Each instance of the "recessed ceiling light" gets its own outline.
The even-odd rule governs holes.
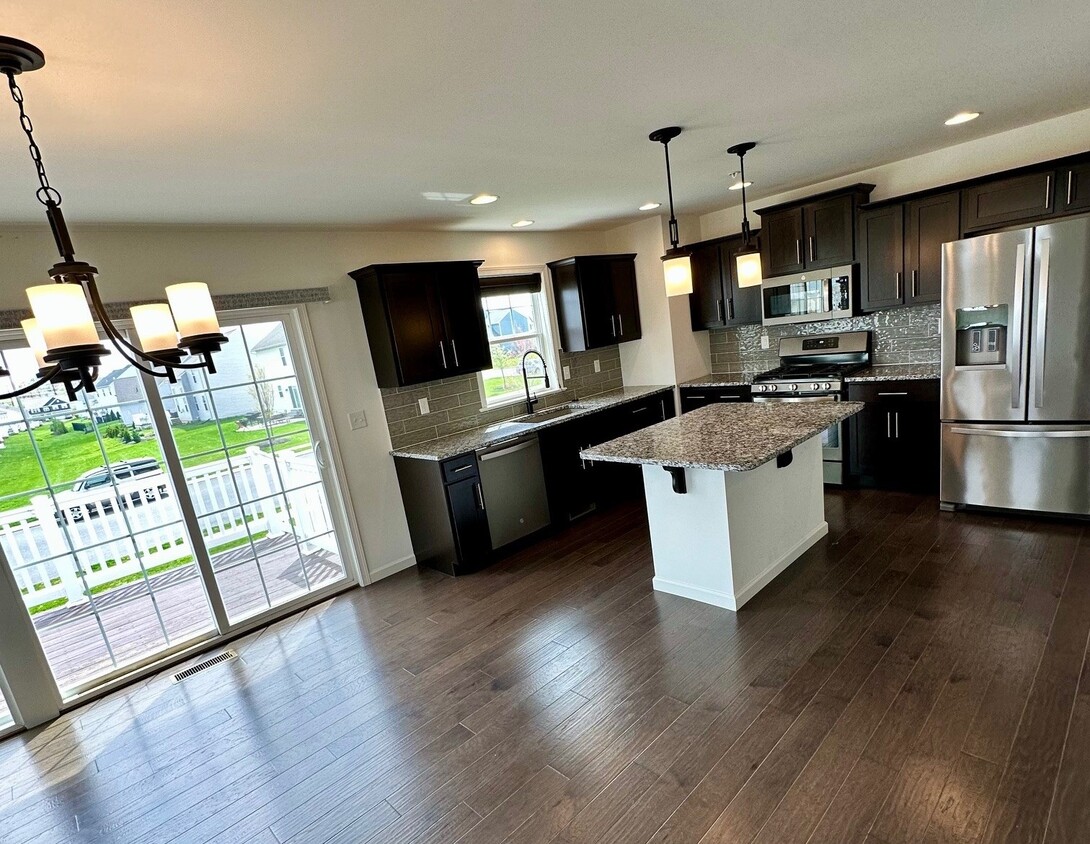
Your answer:
[[[743,181],[738,180],[729,186],[728,190],[740,190],[744,187],[747,188],[751,187],[753,183],[750,181],[741,182]]]
[[[966,123],[979,117],[981,113],[975,112],[959,112],[959,113],[950,118],[945,121],[945,125],[950,126]]]
[[[483,205],[490,204],[498,200],[499,196],[485,193],[483,193],[475,196],[469,200],[470,204],[477,205]]]
[[[660,207],[661,203],[657,202],[648,202],[639,206],[638,210],[643,211],[647,211],[656,209]]]
[[[534,224],[534,220],[523,219],[513,223],[512,227],[518,228],[522,228],[530,226]]]
[[[424,191],[421,196],[430,201],[439,201],[462,202],[469,198],[472,194],[466,193],[447,192],[437,191]]]

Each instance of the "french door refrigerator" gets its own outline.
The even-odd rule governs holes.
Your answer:
[[[941,402],[942,435],[940,497],[944,509],[964,505],[1090,516],[1090,218],[1075,219],[944,244],[941,350],[942,371]]]

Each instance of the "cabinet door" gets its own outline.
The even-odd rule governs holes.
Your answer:
[[[446,346],[444,350],[450,369],[449,374],[461,374],[480,371],[491,367],[490,351],[488,346],[476,266],[466,265],[442,274],[438,284],[439,296],[443,317]]]
[[[491,552],[491,542],[479,478],[472,477],[446,486],[452,524],[459,562],[459,572],[475,571],[486,563]]]
[[[793,208],[771,214],[761,219],[762,243],[762,261],[765,277],[773,277],[800,272],[805,268],[802,249],[803,227],[803,208]]]
[[[608,261],[616,323],[617,338],[621,343],[641,338],[641,330],[635,264],[634,259],[625,258]]]
[[[948,193],[909,202],[905,207],[905,250],[904,269],[907,279],[905,294],[905,304],[921,304],[940,302],[942,283],[942,243],[957,240],[960,236],[959,197],[958,193]]]
[[[855,257],[853,212],[854,204],[851,196],[842,196],[804,205],[804,231],[803,258],[807,269],[852,263]]]
[[[589,349],[612,345],[619,342],[619,338],[612,276],[608,262],[597,260],[579,261],[576,266],[585,337],[585,347]]]
[[[1055,183],[1053,170],[993,181],[963,190],[961,194],[961,205],[962,231],[966,232],[1033,220],[1052,214],[1054,209]]]
[[[391,270],[382,272],[381,278],[396,361],[402,386],[429,381],[453,374],[453,363],[443,345],[444,331],[442,316],[437,298],[435,274],[429,270],[410,269],[405,271]]]
[[[894,205],[861,212],[859,220],[861,295],[861,307],[864,311],[900,305],[904,300],[904,272],[903,205]]]
[[[723,284],[727,299],[724,305],[726,318],[725,325],[729,327],[762,323],[762,304],[761,289],[759,285],[742,288],[737,285],[736,255],[743,247],[743,240],[739,237],[720,244],[720,259],[723,269]],[[751,235],[751,244],[755,242],[760,246],[760,240],[754,240],[755,235]]]
[[[726,318],[726,295],[724,291],[722,268],[720,261],[720,243],[711,242],[698,245],[693,250],[690,258],[692,267],[693,291],[690,297],[690,311],[693,331],[724,327]]]
[[[1063,213],[1068,213],[1090,209],[1090,162],[1062,169],[1059,174],[1058,188],[1062,193],[1057,202],[1057,209]]]

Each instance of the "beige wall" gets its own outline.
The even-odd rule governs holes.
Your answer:
[[[494,267],[537,265],[573,254],[601,251],[602,234],[560,233],[392,233],[350,230],[79,226],[73,228],[78,257],[99,266],[103,291],[108,301],[161,298],[164,284],[193,279],[208,282],[216,292],[233,293],[327,285],[332,291],[332,302],[306,306],[314,332],[317,359],[329,401],[333,427],[347,474],[348,494],[361,532],[368,565],[372,573],[395,568],[412,554],[390,450],[390,440],[354,287],[345,272],[371,263],[447,259],[483,259]],[[45,227],[8,227],[0,229],[0,309],[26,307],[24,287],[46,281],[45,270],[55,261],[55,248]],[[350,430],[348,413],[364,409],[369,423],[365,429]]]

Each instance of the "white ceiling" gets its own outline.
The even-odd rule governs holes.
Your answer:
[[[408,0],[362,3],[357,0],[176,0],[6,0],[0,31],[38,44],[47,53],[46,69],[21,79],[52,181],[64,192],[70,222],[340,224],[395,228],[506,229],[518,218],[535,219],[537,229],[600,225],[638,216],[636,205],[666,198],[662,147],[645,139],[650,130],[674,123],[687,129],[671,146],[679,213],[711,211],[739,201],[725,189],[736,162],[723,153],[731,143],[753,139],[760,144],[746,159],[757,198],[1090,106],[1090,4],[1085,1],[811,0],[727,4],[720,0],[580,2]],[[0,116],[0,221],[39,221],[33,171],[5,91]],[[426,200],[425,192],[498,193],[501,201],[488,206]],[[962,127],[944,128],[943,119],[964,108],[984,115]]]

